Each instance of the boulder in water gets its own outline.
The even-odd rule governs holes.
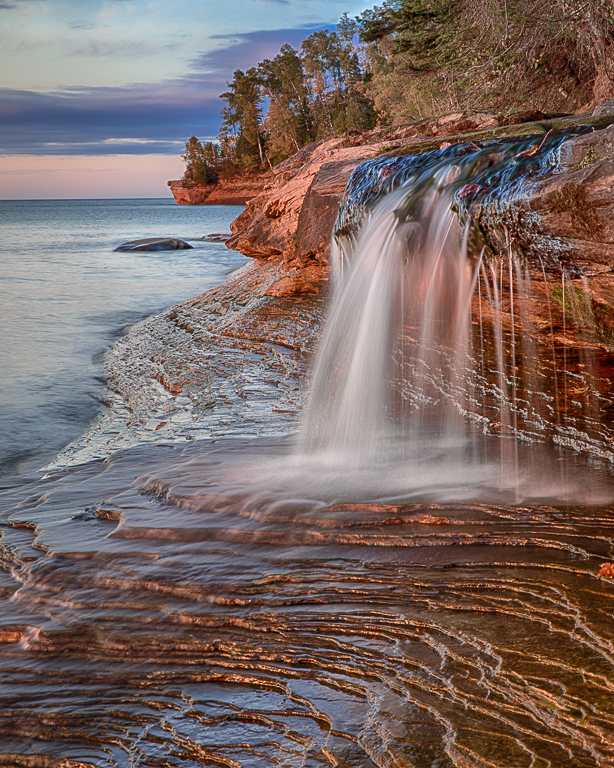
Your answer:
[[[138,240],[125,242],[113,250],[119,252],[144,251],[158,251],[191,249],[193,246],[186,242],[175,238],[148,238]]]

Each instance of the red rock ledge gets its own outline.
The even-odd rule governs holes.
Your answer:
[[[341,198],[352,170],[362,161],[392,153],[414,152],[439,147],[442,137],[456,134],[459,141],[462,134],[471,137],[507,126],[545,117],[542,113],[529,113],[503,117],[492,113],[454,114],[418,121],[395,128],[377,128],[370,131],[351,131],[336,137],[311,143],[273,169],[260,193],[248,202],[245,209],[231,225],[232,236],[226,243],[228,247],[256,259],[279,259],[292,265],[328,264],[330,236]]]
[[[340,201],[351,173],[360,162],[372,158],[418,153],[454,143],[490,138],[546,134],[551,130],[565,130],[579,124],[591,125],[594,132],[581,138],[572,137],[563,149],[565,172],[537,185],[527,206],[538,212],[544,228],[538,232],[518,231],[518,241],[535,248],[535,239],[563,238],[567,253],[563,260],[594,271],[614,271],[614,231],[610,225],[614,203],[612,179],[614,128],[614,115],[593,114],[550,118],[538,112],[504,116],[487,113],[468,115],[457,113],[420,121],[398,127],[349,132],[337,137],[312,143],[275,167],[262,191],[248,202],[244,210],[231,224],[232,235],[225,244],[249,257],[283,265],[295,275],[305,268],[320,269],[322,285],[326,279],[332,229]],[[568,184],[565,211],[554,214],[553,199],[564,183]],[[497,223],[480,222],[490,232],[493,249],[505,253],[505,244],[497,241]],[[570,199],[575,188],[581,189],[581,200]],[[582,204],[586,221],[577,229]]]
[[[253,198],[260,194],[265,185],[271,178],[273,174],[249,174],[220,180],[219,183],[202,185],[180,180],[173,180],[167,182],[177,203],[185,205],[243,205]]]

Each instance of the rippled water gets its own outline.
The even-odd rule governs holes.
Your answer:
[[[2,708],[0,712],[1,755],[42,754],[102,766],[156,765],[291,766],[609,766],[614,759],[613,648],[611,634],[614,594],[611,583],[597,580],[598,566],[611,556],[614,516],[611,506],[579,506],[589,478],[594,495],[607,494],[607,479],[591,462],[560,462],[564,454],[527,453],[526,469],[548,458],[570,488],[566,503],[506,505],[502,503],[452,500],[477,478],[458,473],[446,499],[436,502],[425,478],[408,498],[379,474],[381,490],[367,491],[372,478],[352,478],[351,488],[335,473],[296,464],[284,440],[140,449],[25,485],[9,484],[2,494]],[[443,459],[431,469],[455,474]]]

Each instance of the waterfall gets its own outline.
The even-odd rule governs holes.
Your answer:
[[[561,355],[555,351],[556,325],[553,316],[555,299],[543,263],[531,267],[509,242],[507,254],[498,255],[489,248],[474,221],[476,206],[500,208],[522,195],[534,177],[556,172],[562,138],[554,136],[537,152],[534,140],[462,145],[416,156],[369,161],[355,170],[339,210],[332,252],[333,296],[314,369],[298,443],[298,454],[305,459],[319,457],[330,466],[369,467],[375,463],[440,450],[465,457],[473,466],[497,458],[507,474],[517,462],[517,441],[565,444],[611,460],[599,425],[598,406],[589,391],[595,375],[590,359],[571,370],[564,342]],[[561,307],[564,330],[570,308],[586,327],[591,305],[586,284],[566,291],[563,271]],[[570,416],[571,402],[577,411],[578,400],[567,394],[570,377],[576,382],[570,392],[589,394],[580,406],[581,416]],[[483,436],[515,439],[486,444]]]
[[[421,202],[419,215],[412,221],[402,220],[401,210],[411,185],[405,185],[388,196],[377,206],[360,236],[355,250],[344,269],[338,268],[339,280],[317,360],[300,441],[303,450],[347,454],[364,461],[383,440],[389,439],[395,424],[391,378],[403,376],[406,368],[422,367],[425,373],[438,363],[436,350],[455,351],[455,360],[449,373],[450,385],[466,353],[467,331],[467,308],[475,283],[476,264],[467,258],[466,242],[459,238],[457,216],[451,210],[450,171],[443,169]],[[436,396],[425,380],[422,397],[426,403]]]

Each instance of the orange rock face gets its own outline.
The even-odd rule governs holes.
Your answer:
[[[602,564],[598,573],[598,577],[599,579],[603,578],[614,579],[614,563],[605,563]]]
[[[337,214],[339,202],[353,169],[362,161],[416,145],[421,145],[435,137],[470,131],[492,130],[497,127],[539,117],[535,114],[504,118],[490,113],[478,113],[470,116],[456,113],[436,118],[418,121],[395,128],[379,128],[369,131],[351,131],[335,138],[321,140],[308,145],[276,167],[260,194],[251,200],[244,211],[231,225],[233,235],[227,242],[227,246],[253,258],[264,259],[281,256],[287,261],[308,264],[314,262],[327,264],[330,244],[330,234]]]
[[[201,185],[179,180],[168,181],[168,185],[175,199],[178,204],[193,205],[243,205],[261,192],[264,185],[271,178],[270,174],[248,174],[227,179],[221,179],[218,183]]]

